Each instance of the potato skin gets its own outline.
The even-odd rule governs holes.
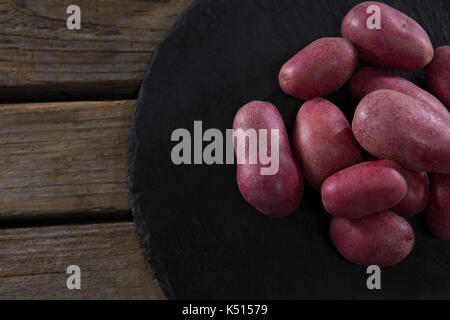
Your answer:
[[[407,185],[405,180],[401,174],[396,170],[390,167],[380,165],[379,161],[370,161],[361,163],[345,169],[338,172],[326,179],[322,185],[321,191],[322,195],[322,200],[325,210],[332,216],[350,219],[355,219],[375,213],[387,210],[398,204],[405,196],[407,192]]]
[[[411,171],[403,168],[395,162],[390,160],[381,160],[376,162],[378,165],[392,168],[398,171],[406,181],[408,188],[407,194],[406,195],[399,204],[392,208],[392,211],[403,217],[411,217],[422,212],[427,208],[429,199],[429,179],[427,173],[422,171],[422,172]]]
[[[394,265],[402,261],[412,250],[414,245],[415,239],[414,231],[408,222],[403,218],[390,211],[378,213],[354,220],[350,220],[343,218],[332,217],[329,226],[329,230],[332,241],[339,252],[348,260],[352,262],[363,266],[376,265],[382,267],[386,267]]]
[[[426,72],[427,84],[430,90],[450,109],[450,46],[443,46],[436,49],[434,58],[427,68]]]
[[[355,73],[350,81],[349,85],[352,96],[356,98],[359,101],[365,97],[368,94],[374,91],[385,89],[396,91],[407,95],[420,101],[441,112],[448,113],[446,106],[443,105],[440,100],[425,90],[422,89],[411,82],[401,77],[392,75],[386,72],[381,71],[374,68],[364,67],[359,70]]]
[[[385,4],[378,2],[369,1],[359,4],[349,11],[342,22],[341,31],[343,36],[351,41],[357,48],[361,59],[373,65],[392,69],[415,70],[420,69],[429,64],[433,57],[433,47],[427,34],[419,24],[409,17],[397,10]],[[367,8],[372,5],[377,5],[380,9],[381,25],[381,29],[377,30],[370,30],[367,26],[367,21],[372,14],[367,13]]]
[[[284,92],[292,96],[305,100],[326,95],[342,87],[350,78],[356,67],[358,56],[356,49],[349,41],[343,38],[322,38],[311,43],[292,58],[283,66],[279,74],[279,80],[280,86]]]
[[[254,101],[242,107],[235,116],[234,123],[234,130],[241,129],[243,130],[254,129],[258,132],[259,129],[268,129],[268,152],[270,152],[270,129],[279,129],[279,169],[277,174],[273,175],[261,175],[260,168],[264,167],[260,162],[258,157],[258,164],[249,164],[248,157],[248,146],[246,164],[237,164],[237,180],[239,189],[245,200],[262,213],[267,216],[275,218],[279,218],[292,214],[299,206],[302,198],[303,190],[303,177],[299,166],[291,150],[288,136],[281,116],[276,107],[271,104],[266,102]],[[258,134],[258,144],[259,142],[259,132]]]
[[[322,98],[315,98],[305,102],[298,112],[293,134],[293,146],[294,152],[300,162],[305,177],[311,186],[319,191],[324,180],[338,171],[364,161],[361,148],[354,137],[353,133],[347,120],[339,108],[327,100]]]
[[[427,211],[427,224],[429,229],[438,237],[444,240],[450,240],[450,175],[434,174],[431,178],[431,192],[430,205]]]
[[[434,173],[450,173],[450,114],[437,111],[433,108],[404,94],[390,90],[378,90],[369,94],[359,103],[354,116],[352,127],[354,135],[363,148],[378,158],[394,160],[406,169],[414,171],[424,171]]]

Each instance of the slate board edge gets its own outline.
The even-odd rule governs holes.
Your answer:
[[[141,248],[148,264],[160,286],[166,295],[168,299],[174,299],[174,295],[169,280],[161,269],[158,259],[152,255],[147,244],[151,241],[149,233],[144,230],[148,230],[147,224],[141,214],[138,200],[140,193],[134,190],[135,161],[140,143],[136,133],[136,121],[143,106],[142,99],[146,82],[157,58],[160,50],[166,40],[170,38],[183,24],[183,22],[187,17],[191,11],[195,9],[199,4],[201,0],[195,0],[180,16],[174,25],[164,37],[158,45],[156,49],[144,79],[140,87],[135,107],[132,114],[130,129],[130,133],[128,149],[128,182],[129,198],[131,211],[136,227],[137,234],[141,244]]]

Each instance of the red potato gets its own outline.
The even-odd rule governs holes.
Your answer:
[[[431,177],[431,192],[430,205],[427,211],[427,224],[430,230],[438,237],[444,240],[450,240],[450,175],[442,175],[436,174]]]
[[[234,121],[234,126],[235,134],[238,129],[242,129],[244,132],[250,129],[256,130],[258,141],[258,146],[253,152],[247,137],[244,149],[245,155],[240,154],[238,147],[238,140],[235,136],[235,149],[238,159],[245,159],[245,164],[238,164],[237,169],[237,180],[239,189],[245,200],[262,213],[267,216],[277,218],[286,216],[292,214],[299,206],[302,198],[303,190],[303,177],[299,166],[291,151],[289,140],[282,118],[276,107],[269,103],[256,101],[243,106],[236,115]],[[256,154],[257,161],[254,165],[250,163],[250,153],[258,153],[260,146],[261,134],[260,129],[267,129],[267,149],[268,153],[272,157],[271,161],[276,161],[274,157],[278,160],[278,169],[276,173],[271,175],[263,175],[261,169],[270,167],[261,163],[260,157]],[[273,152],[272,147],[275,141],[271,134],[271,129],[278,130],[279,139],[278,140],[279,148]]]
[[[423,171],[435,173],[450,173],[450,113],[440,112],[407,95],[391,90],[378,90],[369,94],[359,103],[354,116],[352,127],[354,135],[363,148],[378,158],[394,160],[406,169],[414,171]]]
[[[321,191],[323,204],[326,211],[333,216],[354,219],[389,209],[397,205],[405,196],[407,192],[407,185],[405,180],[401,174],[395,169],[385,166],[381,166],[379,161],[372,161],[358,164],[340,171],[326,179],[322,185]]]
[[[306,102],[300,109],[298,113],[294,129],[293,138],[293,146],[294,152],[299,160],[306,179],[315,189],[319,191],[324,180],[338,171],[364,161],[363,160],[362,150],[353,135],[353,133],[347,120],[339,108],[327,100],[322,98],[315,98]]]
[[[290,95],[304,100],[329,94],[343,86],[349,80],[355,69],[358,58],[357,52],[353,45],[347,40],[343,38],[323,38],[313,42],[302,50],[286,63],[282,68],[279,75],[279,82],[283,91]]]
[[[351,9],[344,19],[342,24],[341,31],[343,36],[351,41],[357,48],[361,59],[374,65],[394,69],[415,70],[420,69],[429,64],[433,57],[433,47],[427,34],[420,25],[408,16],[393,8],[385,4],[378,2],[369,1],[360,4]],[[377,6],[380,10],[380,29],[369,29],[368,24],[370,17],[374,15],[374,11],[368,12],[369,6]]]
[[[352,95],[359,101],[365,97],[368,94],[374,91],[385,89],[396,91],[405,94],[422,102],[439,111],[447,113],[447,109],[436,97],[407,80],[401,77],[395,76],[385,72],[372,68],[365,67],[359,70],[355,73],[350,81],[350,90]]]
[[[398,171],[406,181],[408,190],[406,195],[399,204],[392,208],[392,210],[401,216],[406,217],[411,217],[424,211],[428,205],[429,197],[429,180],[426,172],[419,172],[407,170],[403,168],[394,161],[386,160],[377,161],[378,165],[392,168]]]
[[[376,265],[382,267],[386,267],[394,265],[405,259],[412,250],[414,245],[415,239],[414,231],[408,222],[403,218],[390,211],[386,211],[354,220],[332,217],[330,221],[329,230],[332,241],[339,252],[348,260],[352,262],[363,266]]]
[[[436,49],[434,58],[428,67],[426,71],[427,84],[431,91],[450,109],[450,46],[443,46]]]

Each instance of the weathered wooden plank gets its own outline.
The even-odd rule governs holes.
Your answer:
[[[81,30],[69,30],[66,26],[67,8],[74,1],[46,0],[39,1],[27,0],[0,0],[0,101],[23,101],[33,99],[81,100],[87,98],[135,97],[140,82],[143,78],[156,47],[178,17],[194,0],[80,0],[75,3],[81,8]]]
[[[147,265],[135,233],[135,225],[131,223],[120,223],[58,226],[35,228],[9,229],[0,229],[0,299],[165,299],[165,295],[159,287]],[[69,290],[66,283],[69,276],[66,272],[69,265],[78,265],[81,270],[81,290]]]
[[[80,212],[79,217],[96,213],[128,211],[129,207],[127,188],[127,161],[126,157],[128,144],[130,119],[135,102],[130,100],[118,101],[24,104],[0,105],[0,218],[47,216]]]

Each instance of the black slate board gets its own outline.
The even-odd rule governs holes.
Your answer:
[[[416,233],[416,246],[411,255],[402,263],[382,270],[382,291],[369,291],[366,286],[366,269],[344,260],[333,247],[328,234],[328,217],[321,205],[320,196],[307,187],[300,210],[289,218],[274,220],[264,217],[244,201],[237,188],[234,165],[218,165],[176,166],[171,161],[171,149],[176,143],[171,141],[171,133],[178,128],[187,128],[192,134],[194,120],[203,120],[203,128],[231,129],[235,113],[244,103],[259,99],[275,103],[283,116],[287,129],[291,132],[296,114],[302,102],[287,96],[280,90],[277,80],[279,69],[286,60],[309,43],[321,37],[340,36],[340,23],[347,11],[361,1],[308,0],[201,0],[195,2],[180,19],[161,44],[142,85],[133,118],[129,154],[129,181],[132,210],[145,253],[160,284],[169,298],[236,299],[381,299],[450,298],[450,243],[436,239],[425,228],[423,215],[411,220]],[[423,1],[385,1],[411,16],[427,30],[435,47],[449,43],[449,0]],[[328,97],[351,117],[354,106],[345,87]],[[423,86],[423,71],[401,74]]]

